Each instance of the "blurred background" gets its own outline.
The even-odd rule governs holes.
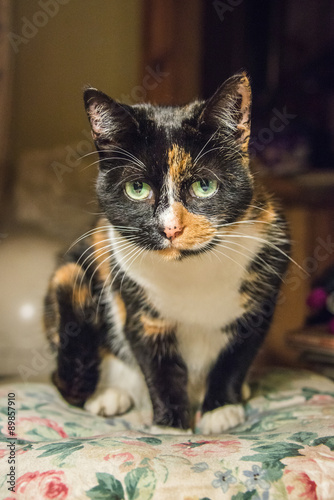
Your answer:
[[[133,104],[144,101],[166,104],[182,104],[197,97],[208,98],[226,78],[241,70],[247,70],[251,77],[254,95],[251,155],[255,168],[272,193],[281,199],[290,221],[294,243],[293,257],[307,273],[292,265],[283,288],[274,324],[265,349],[269,362],[295,363],[298,355],[286,342],[286,333],[303,327],[308,311],[306,300],[315,279],[334,262],[334,52],[334,0],[328,0],[138,0],[28,0],[0,0],[0,272],[1,279],[0,376],[15,376],[26,382],[49,372],[54,361],[45,344],[41,324],[42,302],[57,254],[67,249],[72,241],[90,228],[98,208],[95,203],[94,186],[97,171],[96,158],[82,101],[82,87],[89,84],[126,103]]]

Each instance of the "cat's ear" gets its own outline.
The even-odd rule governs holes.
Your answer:
[[[132,113],[130,106],[118,103],[102,92],[94,88],[86,88],[84,91],[84,101],[87,114],[90,121],[93,139],[98,144],[100,148],[106,147],[113,142],[118,142],[128,134],[134,133],[137,129],[138,125]]]
[[[241,73],[233,76],[224,82],[223,84],[206,103],[200,117],[200,122],[211,128],[220,129],[229,135],[232,134],[236,142],[240,144],[241,150],[246,153],[248,150],[248,146],[250,134],[251,114],[251,90],[249,78],[246,73]]]

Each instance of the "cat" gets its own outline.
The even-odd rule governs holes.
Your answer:
[[[57,367],[53,375],[53,381],[65,399],[96,414],[109,415],[123,414],[133,406],[151,405],[153,425],[186,430],[194,426],[194,414],[200,412],[199,430],[205,434],[222,432],[245,421],[242,399],[248,395],[244,383],[250,366],[269,328],[281,282],[289,260],[290,243],[286,220],[251,170],[248,149],[250,134],[251,90],[249,78],[245,72],[230,77],[207,101],[196,101],[184,106],[160,106],[148,104],[125,105],[117,102],[95,88],[85,88],[84,101],[99,159],[97,194],[102,214],[96,225],[76,242],[52,276],[45,301],[44,323],[49,341],[57,353]],[[103,385],[104,371],[108,372],[110,387]]]

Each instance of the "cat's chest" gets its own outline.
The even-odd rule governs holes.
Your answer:
[[[224,273],[219,266],[219,261],[203,262],[198,258],[198,263],[185,262],[180,265],[172,266],[168,269],[163,265],[159,268],[158,264],[151,269],[147,268],[145,275],[141,281],[149,300],[164,318],[176,323],[201,325],[208,328],[222,326],[241,313],[241,305],[239,293],[240,277],[226,269]],[[139,281],[141,276],[136,276]]]
[[[240,295],[240,287],[247,274],[247,267],[256,254],[258,247],[256,241],[245,240],[248,245],[247,252],[235,252],[231,249],[225,249],[223,255],[218,249],[195,256],[188,257],[180,261],[166,261],[156,254],[147,252],[138,259],[134,259],[128,269],[129,276],[143,288],[149,301],[163,318],[177,324],[201,326],[206,329],[220,329],[242,315],[244,311]],[[123,268],[123,262],[122,253],[118,252],[117,259]]]

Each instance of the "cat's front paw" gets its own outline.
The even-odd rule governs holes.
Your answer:
[[[207,435],[208,434],[218,434],[226,431],[241,424],[245,421],[245,414],[244,407],[240,404],[236,404],[232,405],[227,405],[208,412],[204,414],[199,423],[198,429],[200,433]]]
[[[92,397],[88,399],[84,406],[85,409],[91,413],[98,415],[105,416],[111,416],[118,415],[122,414],[126,412],[132,407],[133,403],[132,399],[127,393],[116,388],[108,388],[101,390],[97,391]]]

